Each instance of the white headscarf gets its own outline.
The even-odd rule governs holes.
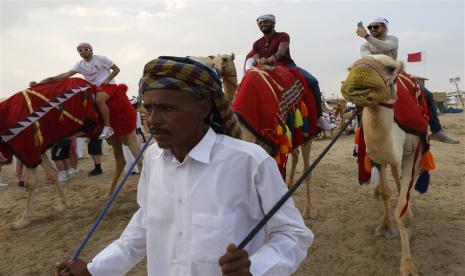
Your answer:
[[[257,23],[260,23],[261,21],[268,20],[274,22],[272,23],[276,23],[276,20],[274,15],[272,14],[266,14],[264,15],[263,15],[257,18]]]
[[[388,32],[388,28],[389,22],[388,23],[387,19],[380,17],[378,17],[374,19],[370,22],[370,24],[375,23],[383,23],[385,27],[386,31],[386,33]]]

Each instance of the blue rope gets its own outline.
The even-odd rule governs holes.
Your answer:
[[[73,262],[77,260],[83,249],[88,242],[95,231],[97,227],[104,217],[109,209],[111,205],[116,198],[119,192],[124,185],[127,179],[133,170],[135,166],[139,160],[142,156],[144,151],[148,148],[150,140],[154,137],[152,133],[148,138],[146,143],[144,145],[141,150],[135,158],[129,169],[122,180],[118,185],[116,189],[113,193],[103,209],[99,215],[96,221],[85,238],[76,252],[72,259]]]

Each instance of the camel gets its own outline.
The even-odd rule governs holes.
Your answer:
[[[398,193],[398,199],[394,214],[398,229],[400,233],[402,249],[400,265],[401,275],[418,275],[418,271],[413,262],[409,244],[409,235],[411,231],[413,214],[411,208],[410,191],[412,184],[416,182],[420,172],[421,152],[424,146],[419,136],[406,133],[394,120],[393,104],[397,98],[397,89],[395,78],[403,69],[402,61],[395,61],[386,55],[375,55],[363,58],[354,63],[349,70],[349,76],[342,86],[341,90],[344,97],[349,101],[364,107],[362,117],[364,137],[366,145],[366,151],[369,158],[380,165],[380,181],[375,191],[383,200],[384,212],[379,225],[375,230],[375,236],[390,238],[397,236],[397,232],[391,221],[390,201],[391,191],[388,185],[387,174],[387,165],[391,166],[392,174],[395,180]],[[373,84],[375,79],[377,85]]]
[[[234,53],[228,54],[217,54],[216,56],[200,57],[196,57],[206,64],[218,70],[223,79],[223,86],[226,99],[231,103],[234,99],[238,85],[237,73],[234,61]],[[292,158],[290,175],[288,181],[288,186],[292,185],[294,182],[295,173],[299,155],[299,151],[301,150],[304,164],[304,171],[309,167],[310,154],[311,150],[312,140],[309,140],[298,148],[294,149],[291,153]],[[308,176],[305,181],[305,190],[306,200],[303,215],[306,218],[316,219],[318,216],[318,212],[311,203],[310,190],[310,180],[311,176]],[[239,119],[238,121],[242,134],[242,140],[254,143],[258,142],[257,138]]]
[[[112,194],[126,163],[123,153],[122,144],[127,145],[135,157],[140,151],[140,146],[137,140],[135,129],[127,135],[117,137],[113,136],[107,139],[108,144],[112,145],[115,162],[115,173],[112,180],[108,195]],[[38,167],[29,167],[25,166],[25,184],[27,195],[25,211],[19,219],[13,223],[13,229],[19,229],[27,227],[31,222],[33,210],[33,202],[34,196],[39,184],[38,177]],[[48,177],[54,184],[57,190],[60,200],[58,203],[58,210],[62,211],[68,206],[62,186],[58,179],[58,173],[45,152],[45,148],[40,156],[41,160],[40,165],[43,169]],[[38,96],[44,101],[48,100],[43,94],[41,97],[37,91],[33,91],[34,87],[26,89],[21,92],[28,97]],[[62,127],[56,118],[51,118],[46,123],[50,126],[58,128]],[[73,133],[72,137],[82,136],[85,134],[79,130],[83,128],[82,121],[81,125],[77,126]],[[11,105],[2,105],[2,112],[8,113]],[[139,160],[138,165],[140,171],[143,163]],[[63,81],[64,82],[76,80],[74,77]],[[65,110],[65,115],[70,118],[73,114],[67,113]],[[29,111],[32,115],[34,111],[29,106]],[[51,141],[52,144],[57,141]],[[24,100],[22,104],[26,104]],[[28,142],[25,143],[32,143],[32,141]],[[11,154],[15,154],[13,151]]]

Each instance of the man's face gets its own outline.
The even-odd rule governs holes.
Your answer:
[[[372,36],[376,38],[381,38],[385,35],[386,31],[385,26],[383,23],[371,23],[367,27],[371,35]]]
[[[86,58],[90,56],[91,54],[92,56],[92,50],[90,48],[86,48],[83,47],[79,48],[77,50],[80,56],[85,59]]]
[[[175,155],[180,152],[187,154],[199,141],[205,130],[204,119],[209,115],[211,106],[210,100],[206,99],[200,100],[187,93],[173,90],[163,89],[156,89],[146,91],[143,96],[143,105],[147,113],[147,122],[150,130],[160,148],[169,148]]]
[[[259,22],[258,21],[258,26],[262,33],[267,34],[271,33],[274,30],[275,24],[273,21],[267,20],[263,20]]]

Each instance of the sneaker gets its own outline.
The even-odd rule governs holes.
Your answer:
[[[98,138],[101,139],[106,139],[110,137],[114,134],[114,132],[113,128],[105,126],[102,131],[102,132],[99,136]]]
[[[59,183],[60,182],[64,182],[68,180],[69,180],[70,176],[68,175],[66,171],[60,171],[58,174]]]
[[[459,141],[456,140],[450,137],[447,132],[443,129],[440,130],[434,133],[429,136],[430,139],[433,140],[445,143],[455,144],[459,144]]]
[[[317,121],[317,126],[323,130],[330,130],[334,128],[335,127],[328,119],[323,116],[320,116]]]
[[[67,174],[70,176],[71,176],[77,173],[78,171],[78,169],[71,168],[67,170]]]
[[[87,176],[94,176],[102,174],[103,172],[101,169],[95,168],[87,174],[89,175]]]
[[[25,185],[23,180],[21,180],[17,182],[17,186],[22,187],[26,186]]]

